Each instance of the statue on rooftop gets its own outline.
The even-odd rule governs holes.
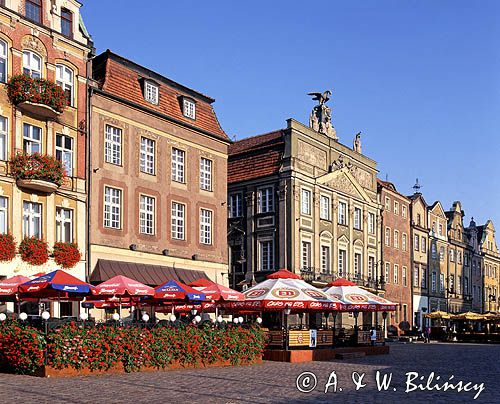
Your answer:
[[[308,95],[313,96],[313,100],[317,100],[318,104],[313,109],[310,116],[310,120],[309,124],[312,129],[318,132],[326,135],[331,137],[337,141],[336,131],[332,124],[331,119],[331,109],[325,104],[329,100],[332,93],[329,89],[323,93],[317,92],[308,93]]]

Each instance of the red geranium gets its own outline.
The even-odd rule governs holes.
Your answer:
[[[0,237],[0,261],[10,261],[14,259],[15,257],[16,251],[16,247],[14,239],[12,235],[8,234],[1,234]]]
[[[34,237],[25,237],[19,247],[19,251],[21,255],[22,260],[29,263],[33,265],[42,265],[48,261],[48,247],[46,242],[38,238]]]
[[[30,154],[24,153],[17,153],[10,163],[11,173],[16,180],[21,179],[36,179],[48,181],[54,183],[59,186],[62,185],[65,175],[65,171],[60,161],[53,157],[48,155],[44,155],[37,153]]]
[[[56,242],[53,249],[54,255],[54,259],[57,264],[64,268],[70,268],[74,266],[79,262],[81,258],[81,254],[78,248],[78,245],[74,243],[70,243]]]

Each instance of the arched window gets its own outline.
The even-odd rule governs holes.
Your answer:
[[[72,70],[68,67],[61,64],[56,64],[56,83],[61,86],[65,93],[66,97],[68,101],[68,105],[73,106],[74,92],[74,86],[73,79],[74,75]]]
[[[7,54],[8,50],[8,46],[6,42],[2,40],[0,40],[0,82],[4,83],[7,81],[8,59]]]
[[[42,74],[42,60],[40,56],[30,51],[23,51],[23,73],[32,77],[33,78],[41,78]]]

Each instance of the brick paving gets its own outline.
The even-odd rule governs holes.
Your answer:
[[[296,403],[303,402],[379,403],[420,402],[451,403],[463,402],[500,403],[500,345],[448,344],[438,343],[418,344],[391,344],[391,354],[340,361],[318,362],[299,364],[266,362],[261,365],[237,367],[171,371],[163,372],[42,379],[33,377],[0,374],[0,403],[52,403],[213,403]],[[474,402],[474,392],[436,391],[414,391],[406,393],[405,372],[417,372],[426,379],[432,371],[441,377],[438,384],[448,380],[451,375],[455,376],[452,382],[484,383],[485,389]],[[317,388],[310,393],[301,393],[296,386],[297,376],[305,371],[314,372],[317,378]],[[392,383],[388,391],[378,391],[375,385],[375,375],[377,370],[383,373],[393,373]],[[337,392],[324,393],[325,383],[333,370],[337,376]],[[356,391],[351,378],[352,372],[365,373],[363,381],[367,386]]]

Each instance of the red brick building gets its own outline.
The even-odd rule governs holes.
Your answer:
[[[413,321],[412,308],[411,275],[411,245],[410,218],[410,200],[398,192],[392,183],[378,179],[378,193],[382,207],[381,236],[381,269],[383,278],[385,282],[385,297],[391,301],[398,304],[396,311],[390,313],[387,324],[389,333],[399,334],[403,331],[411,329]]]

